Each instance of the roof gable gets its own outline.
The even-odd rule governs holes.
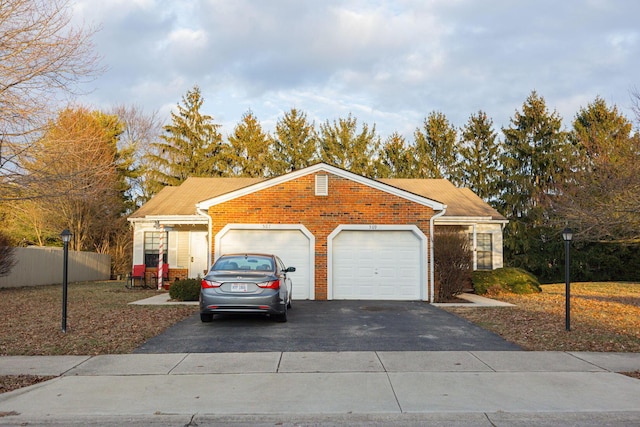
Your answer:
[[[409,192],[401,188],[395,187],[380,181],[367,178],[324,163],[318,163],[318,164],[277,177],[266,180],[223,194],[199,202],[196,206],[198,210],[207,210],[212,206],[255,192],[297,179],[304,176],[323,172],[341,177],[394,195],[431,208],[436,211],[442,211],[447,207],[442,203],[419,194]]]

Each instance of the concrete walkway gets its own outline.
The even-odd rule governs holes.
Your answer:
[[[470,307],[474,306],[481,307],[496,307],[500,306],[505,307],[514,306],[513,304],[496,300],[470,293],[462,293],[457,297],[468,302],[464,303],[431,303],[435,306],[451,306]],[[129,303],[132,305],[199,305],[198,301],[173,301],[168,293],[162,293],[157,295]]]
[[[85,356],[0,357],[0,375],[30,374],[60,376],[54,380],[0,395],[0,425],[173,425],[177,426],[244,425],[437,425],[511,426],[516,425],[640,425],[640,381],[617,373],[640,370],[640,354],[624,353],[546,352],[348,352],[324,353],[306,352],[141,354]]]

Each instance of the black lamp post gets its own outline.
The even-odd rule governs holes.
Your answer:
[[[565,327],[567,331],[570,331],[570,266],[570,260],[569,256],[570,248],[570,243],[572,239],[573,235],[572,230],[567,226],[562,232],[562,236],[565,243],[565,306]]]
[[[68,229],[64,229],[60,235],[63,242],[63,288],[62,325],[62,332],[66,334],[67,320],[67,298],[68,276],[68,245],[72,237],[72,233]]]

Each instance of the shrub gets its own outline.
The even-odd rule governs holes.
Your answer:
[[[476,294],[480,294],[492,293],[504,291],[519,294],[524,294],[541,292],[540,284],[537,278],[532,274],[522,269],[516,268],[502,268],[491,271],[475,271],[472,276],[473,284]]]
[[[457,231],[439,231],[434,236],[434,258],[435,272],[438,284],[436,298],[437,302],[443,302],[451,299],[465,290],[465,284],[469,282],[472,269],[472,258],[467,235]]]
[[[4,234],[0,231],[0,277],[8,275],[17,261],[15,258],[15,248],[11,244],[10,239]]]
[[[171,286],[169,290],[169,294],[171,299],[181,301],[198,301],[200,292],[201,284],[201,280],[197,279],[185,279],[181,280],[176,280]]]

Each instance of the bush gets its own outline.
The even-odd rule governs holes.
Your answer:
[[[472,268],[472,257],[469,245],[468,237],[463,233],[456,231],[439,231],[434,236],[434,261],[436,278],[438,283],[436,297],[436,302],[444,302],[453,298],[457,295],[463,292],[470,279]]]
[[[183,280],[176,280],[171,286],[169,290],[169,294],[171,299],[179,301],[198,301],[201,287],[201,280],[197,279],[185,279]]]
[[[522,269],[516,268],[502,268],[491,271],[475,271],[472,276],[473,284],[476,293],[481,295],[488,293],[494,293],[502,291],[510,292],[518,294],[525,294],[541,292],[540,284],[537,278],[530,273]]]
[[[15,248],[11,244],[10,239],[4,234],[0,231],[0,277],[8,275],[17,261],[15,258]]]

